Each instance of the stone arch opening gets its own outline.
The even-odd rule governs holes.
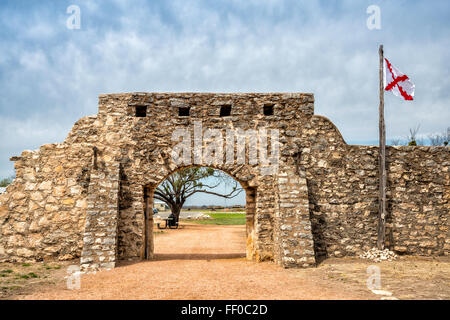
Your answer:
[[[155,237],[153,233],[155,223],[153,215],[154,193],[156,188],[168,178],[180,170],[192,167],[203,168],[211,168],[220,171],[224,173],[236,181],[241,187],[245,193],[245,215],[246,219],[245,236],[245,244],[246,246],[245,255],[248,260],[252,260],[256,258],[255,233],[255,218],[256,208],[257,186],[250,186],[248,182],[239,179],[230,171],[210,166],[198,165],[191,165],[177,168],[158,181],[158,183],[147,183],[142,186],[143,192],[143,204],[144,216],[142,235],[143,240],[141,250],[141,258],[147,260],[155,259]]]

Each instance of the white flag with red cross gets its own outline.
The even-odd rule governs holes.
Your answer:
[[[413,100],[415,85],[409,80],[408,76],[404,75],[401,71],[396,68],[385,58],[384,61],[384,86],[386,91],[391,91],[394,95],[403,97],[406,100]]]

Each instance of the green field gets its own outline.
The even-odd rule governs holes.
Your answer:
[[[241,214],[229,213],[206,213],[213,219],[195,220],[184,220],[194,223],[198,224],[211,225],[245,225],[246,223],[246,217],[245,213]]]

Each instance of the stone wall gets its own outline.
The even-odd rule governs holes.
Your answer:
[[[152,250],[152,239],[145,239],[145,227],[153,222],[145,219],[144,193],[151,196],[158,184],[182,166],[173,162],[170,154],[177,142],[172,140],[172,132],[177,128],[195,129],[200,122],[202,128],[218,129],[225,138],[229,129],[256,130],[261,128],[279,130],[279,167],[273,175],[261,175],[264,165],[257,163],[217,163],[210,166],[224,171],[238,180],[247,192],[247,257],[258,261],[273,260],[286,267],[313,265],[324,257],[355,255],[375,246],[377,236],[378,186],[378,148],[373,146],[357,146],[347,145],[336,127],[325,117],[314,115],[312,94],[283,94],[128,93],[100,95],[98,114],[81,119],[76,123],[63,143],[46,145],[35,151],[24,151],[20,157],[15,157],[16,178],[0,198],[0,261],[17,261],[82,258],[81,262],[84,268],[111,268],[121,259],[143,259],[146,245]],[[450,147],[387,147],[388,191],[387,246],[401,254],[444,255],[449,253],[449,216],[450,179],[449,175]],[[232,109],[230,115],[221,117],[220,110],[225,106]],[[189,116],[179,116],[180,108],[189,108]],[[194,158],[192,165],[203,166],[207,164]],[[247,160],[250,152],[246,149]]]
[[[53,259],[67,260],[80,257],[83,241],[83,233],[85,226],[88,190],[93,162],[93,141],[97,140],[97,116],[91,116],[80,119],[73,127],[65,141],[59,144],[47,144],[34,151],[25,151],[19,156],[10,158],[15,162],[16,176],[12,184],[7,187],[7,192],[0,196],[0,261],[16,261],[20,262]]]
[[[340,257],[350,255],[358,255],[376,245],[377,236],[378,202],[378,146],[355,146],[345,144],[336,128],[326,118],[318,117],[313,120],[316,136],[309,137],[316,142],[303,149],[298,158],[299,165],[306,171],[308,186],[310,209],[316,256],[331,256]],[[448,255],[450,247],[449,237],[450,179],[449,173],[450,157],[450,148],[445,147],[407,146],[387,147],[387,213],[386,246],[400,254],[437,255]]]
[[[16,178],[1,197],[0,226],[1,230],[0,247],[0,260],[20,261],[51,258],[70,259],[79,257],[82,244],[81,234],[85,224],[85,212],[87,205],[86,199],[89,180],[89,160],[90,148],[82,147],[76,149],[63,145],[44,145],[38,151],[25,152],[15,161]]]
[[[83,246],[82,257],[80,262],[82,269],[87,270],[91,269],[96,270],[100,268],[107,269],[114,268],[117,260],[118,234],[119,191],[120,167],[118,163],[114,163],[109,167],[101,163],[95,165],[91,174],[87,200],[86,222],[83,237]]]

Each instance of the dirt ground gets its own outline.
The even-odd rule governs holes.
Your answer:
[[[60,283],[66,274],[67,267],[71,264],[77,264],[79,261],[66,262],[61,262],[43,263],[0,263],[0,299],[4,299],[29,293],[44,290],[49,286]]]
[[[152,261],[131,261],[123,262],[115,269],[82,276],[80,290],[68,290],[64,279],[66,266],[77,263],[77,261],[60,263],[60,269],[48,269],[41,264],[24,267],[20,265],[0,264],[0,270],[15,269],[14,273],[22,274],[34,271],[40,278],[16,279],[21,282],[21,289],[7,289],[2,291],[2,298],[13,299],[378,299],[383,297],[368,290],[366,284],[368,276],[366,272],[368,266],[373,265],[380,267],[382,289],[392,292],[392,297],[400,299],[441,299],[450,300],[450,257],[429,258],[415,257],[403,257],[391,262],[375,263],[355,258],[327,259],[316,268],[302,269],[285,269],[271,262],[256,263],[245,259],[245,226],[217,226],[183,223],[184,228],[176,230],[155,230],[155,249],[156,259]]]

